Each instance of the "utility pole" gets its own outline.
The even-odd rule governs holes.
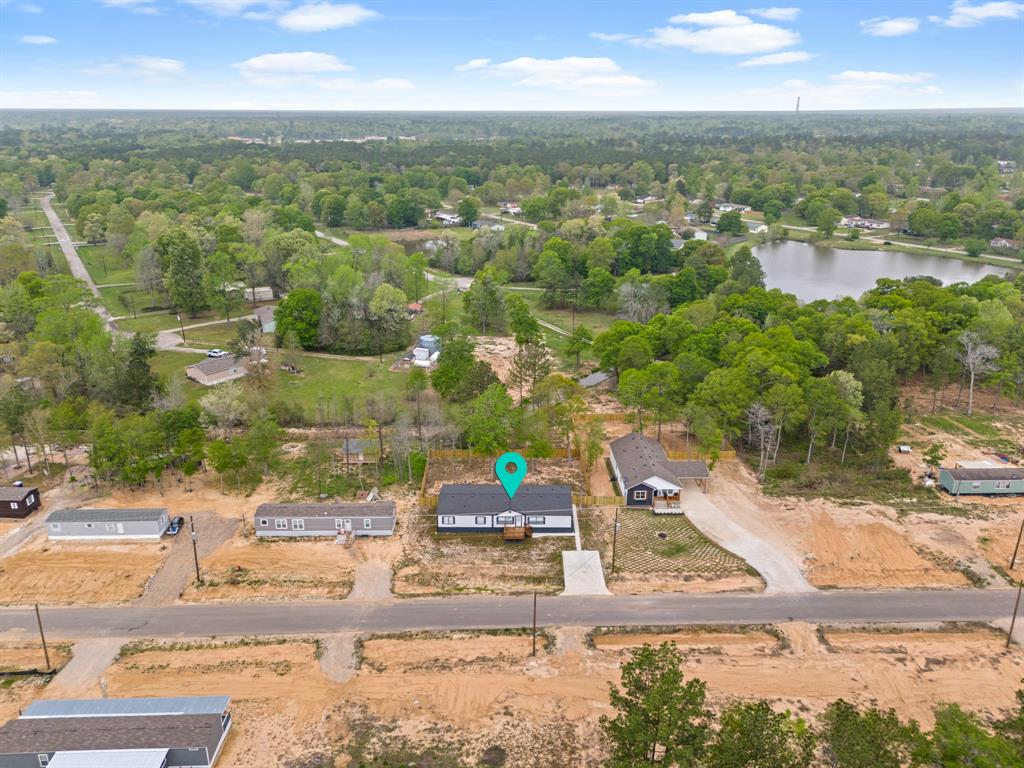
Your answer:
[[[1016,619],[1020,605],[1022,588],[1024,588],[1024,580],[1018,581],[1018,590],[1016,598],[1014,610],[1007,638],[1006,647],[1009,648],[1012,640]]]
[[[611,573],[614,575],[615,571],[617,544],[617,532],[619,528],[619,511],[620,509],[617,505],[613,530],[613,546],[611,568]]]
[[[1009,566],[1010,572],[1014,569],[1021,542],[1024,535],[1024,518],[1023,516],[1021,526]]]
[[[52,668],[42,624],[40,612],[38,604],[35,604],[35,612],[37,620],[37,624],[40,636],[46,664],[47,671],[52,671]]]
[[[537,592],[535,589],[533,595],[533,611],[532,634],[532,649],[531,656],[536,656],[537,617]]]
[[[197,549],[197,535],[194,523],[194,516],[190,515],[190,530],[193,549],[196,578],[197,583],[202,584],[202,579],[199,564]]]

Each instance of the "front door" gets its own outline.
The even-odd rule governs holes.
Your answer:
[[[124,532],[124,527],[123,523],[117,523],[116,526],[118,535],[119,534],[123,534]]]
[[[344,519],[343,522],[343,530],[347,532],[352,532],[352,523],[351,519]]]

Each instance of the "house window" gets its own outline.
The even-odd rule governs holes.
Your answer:
[[[300,531],[305,529],[305,521],[302,519],[292,519],[291,524],[292,529],[295,530]]]
[[[19,506],[17,502],[10,502],[10,508],[13,509],[18,509],[18,505]]]
[[[972,483],[971,487],[974,489],[978,489],[982,486],[980,482],[972,482]]]
[[[372,520],[368,518],[364,518],[363,521],[363,528],[367,530],[371,529],[372,527]]]
[[[441,521],[442,525],[455,525],[455,516],[442,516]]]
[[[544,525],[546,522],[546,518],[543,516],[530,516],[526,519],[528,523],[533,524]]]
[[[90,529],[94,528],[94,524],[92,523],[85,523],[85,528]]]
[[[286,530],[288,526],[288,523],[286,519],[275,519],[275,529],[280,530]]]
[[[52,523],[50,523],[50,530],[55,532],[59,532],[61,529],[61,524],[56,522]]]
[[[996,486],[996,490],[1005,490],[1011,488],[1011,482],[1008,480],[1004,480],[1000,481],[997,481]]]
[[[49,765],[50,759],[48,754],[38,754],[37,758],[40,768],[44,768],[44,767]]]
[[[479,525],[482,526],[487,525],[487,516],[475,516],[475,525]]]
[[[34,494],[30,494],[25,501],[29,504],[35,503],[35,499]]]
[[[515,517],[506,515],[507,516],[499,516],[495,518],[497,524],[505,525],[509,525],[515,523]]]
[[[115,524],[111,522],[107,522],[106,524],[105,522],[105,529],[107,532],[111,532],[116,531],[116,526]]]
[[[343,530],[344,526],[343,521],[342,519],[335,519],[335,526],[336,530]]]
[[[645,490],[638,490],[634,492],[634,499],[638,501],[647,500],[648,492]]]
[[[268,527],[269,523],[269,519],[261,519],[260,518],[259,523],[261,527]]]

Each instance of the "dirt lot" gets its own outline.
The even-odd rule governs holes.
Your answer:
[[[166,547],[158,543],[55,543],[48,540],[41,531],[17,553],[0,561],[0,605],[23,605],[38,602],[44,604],[93,604],[126,602],[138,598],[165,557]]]
[[[32,701],[42,695],[48,680],[45,676],[31,676],[3,677],[5,671],[46,670],[45,658],[40,644],[16,641],[0,641],[0,723],[6,722]],[[55,669],[61,669],[71,658],[70,646],[62,643],[56,644],[50,643],[48,648],[51,665]]]
[[[478,483],[496,485],[497,481],[494,474],[494,461],[484,458],[470,458],[466,459],[431,459],[429,463],[426,490],[430,494],[438,494],[442,485],[452,483]],[[570,485],[574,493],[583,493],[584,483],[579,462],[575,460],[570,463],[564,458],[537,459],[529,458],[527,462],[528,467],[526,484],[549,484],[553,483]]]
[[[374,543],[357,541],[351,550],[336,544],[331,540],[297,540],[269,542],[237,535],[200,561],[206,585],[197,590],[193,584],[182,594],[185,601],[217,601],[288,598],[293,599],[323,598],[340,599],[349,594],[360,547]]]

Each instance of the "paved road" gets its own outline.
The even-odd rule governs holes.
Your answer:
[[[48,220],[63,253],[73,276],[86,284],[92,294],[99,300],[100,296],[99,291],[78,254],[68,233],[63,223],[52,207],[53,192],[49,192],[40,198],[40,204]],[[105,307],[97,303],[93,309],[103,320],[109,330],[116,331],[116,327],[111,315]]]
[[[46,608],[41,612],[48,637],[66,639],[113,636],[130,637],[191,637],[385,631],[513,628],[527,626],[531,623],[532,596],[488,597],[471,596],[455,598],[411,599],[377,603],[337,602],[293,602],[170,606],[161,608],[121,607],[95,608]],[[951,621],[990,621],[1007,618],[1012,612],[1015,592],[1010,589],[866,592],[836,591],[800,594],[694,595],[673,594],[597,597],[541,597],[538,603],[538,624],[544,626],[587,626],[772,623],[795,620],[819,623],[856,622],[901,623]],[[0,609],[0,629],[35,633],[35,618],[31,609]]]

